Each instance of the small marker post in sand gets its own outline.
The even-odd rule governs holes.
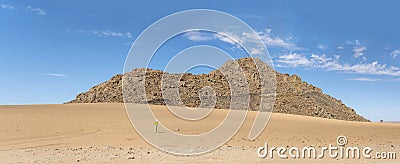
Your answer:
[[[157,119],[154,121],[154,133],[158,133],[158,125],[159,123]]]

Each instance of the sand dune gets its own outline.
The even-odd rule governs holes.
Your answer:
[[[219,162],[233,162],[237,163],[260,162],[289,163],[287,162],[310,163],[326,162],[333,163],[399,163],[400,145],[400,123],[376,123],[343,121],[293,115],[273,113],[267,127],[255,141],[249,141],[247,137],[256,112],[249,112],[243,126],[235,136],[226,144],[213,152],[198,156],[183,157],[166,154],[154,148],[140,137],[131,125],[123,104],[67,104],[65,105],[37,105],[15,106],[0,106],[0,163],[17,163],[54,162],[82,162],[95,163],[100,162],[115,163],[140,162],[144,163],[153,162],[169,163],[174,162],[194,162],[198,163],[214,161]],[[317,148],[331,144],[336,145],[336,140],[339,135],[347,136],[349,146],[371,147],[378,152],[397,152],[397,159],[341,159],[334,159],[327,157],[320,159],[281,159],[277,157],[262,159],[257,156],[257,149],[266,142],[272,146],[281,147],[289,147],[294,146],[301,147],[313,145]],[[172,130],[179,128],[179,133],[190,134],[199,134],[214,128],[221,120],[216,118],[222,118],[228,110],[216,110],[211,113],[210,118],[200,123],[186,123],[175,120],[163,106],[151,106],[162,124]]]

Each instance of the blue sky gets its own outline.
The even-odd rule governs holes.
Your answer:
[[[147,27],[160,18],[179,11],[191,9],[210,9],[219,10],[234,15],[249,24],[261,37],[269,51],[276,69],[282,73],[297,74],[305,81],[322,88],[324,92],[343,101],[347,105],[355,109],[360,114],[372,120],[400,120],[400,32],[400,22],[398,21],[400,1],[355,0],[351,1],[340,0],[330,1],[233,1],[228,3],[212,1],[149,1],[137,2],[125,1],[111,2],[87,0],[50,1],[34,0],[21,1],[15,0],[0,0],[0,73],[2,77],[0,84],[0,104],[29,104],[62,103],[73,99],[76,94],[87,90],[92,86],[107,80],[116,73],[122,73],[124,61],[135,38]],[[186,44],[209,41],[223,46],[223,40],[208,39],[210,35],[202,33],[188,33],[176,38]],[[172,51],[166,43],[164,50],[160,50],[159,53],[175,53],[181,50],[179,46],[174,46]]]

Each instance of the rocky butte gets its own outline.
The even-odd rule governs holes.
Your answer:
[[[247,86],[250,97],[250,110],[258,111],[260,102],[261,88],[260,76],[269,77],[275,76],[276,89],[263,91],[269,93],[276,92],[276,97],[273,107],[273,112],[311,116],[333,119],[352,121],[370,121],[356,113],[354,109],[348,107],[339,100],[323,93],[321,89],[302,81],[297,75],[280,74],[259,59],[246,58],[242,58],[235,61],[228,61],[218,69],[206,74],[202,74],[196,75],[188,73],[178,74],[170,74],[159,70],[155,70],[144,68],[135,69],[128,73],[115,75],[109,80],[93,87],[86,92],[78,94],[75,99],[66,103],[123,103],[123,94],[122,92],[123,80],[127,80],[128,84],[138,84],[127,86],[124,90],[126,99],[133,103],[145,103],[162,105],[168,102],[177,102],[174,98],[183,100],[175,105],[185,105],[189,107],[199,107],[202,99],[202,93],[206,93],[211,91],[204,92],[204,87],[209,86],[216,98],[215,104],[215,108],[225,109],[229,109],[231,101],[231,92],[230,87],[235,86],[239,88],[244,85],[236,84],[230,84],[228,78],[222,72],[228,72],[237,63],[247,81]],[[179,97],[173,97],[167,100],[163,98],[163,94],[167,93],[168,88],[176,88],[179,90]],[[162,87],[162,81],[163,77],[170,77],[166,79],[174,79],[178,83],[166,87]],[[145,95],[137,95],[134,91],[141,87],[141,84],[145,85]],[[255,61],[259,67],[263,67],[263,72],[259,73],[256,68]],[[140,83],[143,79],[146,82]],[[271,84],[266,84],[267,88]]]

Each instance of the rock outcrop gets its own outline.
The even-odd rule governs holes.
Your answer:
[[[349,108],[340,101],[328,95],[323,93],[321,89],[302,81],[297,75],[282,74],[274,70],[260,60],[248,58],[242,58],[235,61],[229,61],[218,69],[206,74],[193,75],[189,73],[179,74],[171,74],[156,70],[141,68],[132,71],[123,75],[119,74],[114,76],[110,80],[93,87],[89,91],[77,95],[76,99],[67,103],[122,103],[125,95],[125,100],[134,103],[166,104],[165,103],[181,106],[183,105],[191,107],[206,107],[210,105],[222,109],[229,109],[232,103],[239,103],[243,101],[230,101],[235,97],[243,98],[239,95],[249,95],[249,110],[259,110],[261,95],[267,95],[266,99],[273,98],[276,92],[276,99],[274,99],[273,112],[311,116],[352,121],[370,121],[356,114],[354,109]],[[137,90],[145,87],[146,94],[138,94]],[[209,102],[210,95],[215,95],[215,103]],[[231,82],[229,76],[235,76],[238,82]],[[173,90],[177,91],[179,96],[169,95]],[[277,80],[260,81],[265,78]],[[263,71],[259,73],[257,68],[261,67]],[[265,86],[268,89],[262,90],[260,86]],[[235,89],[235,93],[231,93],[231,87]],[[124,96],[122,93],[122,86],[124,86]],[[238,66],[241,71],[234,70]],[[235,72],[241,72],[237,75]]]

